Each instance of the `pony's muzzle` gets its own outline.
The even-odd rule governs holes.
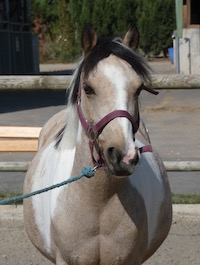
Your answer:
[[[111,147],[107,149],[106,156],[107,167],[111,174],[118,176],[124,176],[131,175],[134,171],[137,164],[139,160],[139,152],[137,148],[136,148],[134,153],[132,156],[128,155],[124,155],[119,149],[112,147]]]

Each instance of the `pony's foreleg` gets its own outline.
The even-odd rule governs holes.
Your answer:
[[[60,252],[59,250],[56,255],[56,265],[70,265],[64,261]]]

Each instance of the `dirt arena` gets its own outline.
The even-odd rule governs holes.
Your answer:
[[[200,264],[200,205],[173,205],[173,211],[174,213],[173,222],[170,233],[168,237],[161,247],[148,261],[143,264],[147,265],[156,265],[160,264],[165,265],[196,265]],[[0,206],[0,265],[50,265],[52,263],[45,259],[33,246],[27,237],[23,223],[23,211],[22,206]]]

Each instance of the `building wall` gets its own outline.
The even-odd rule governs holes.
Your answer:
[[[187,28],[183,29],[183,38],[179,38],[179,45],[180,65],[180,73],[183,74],[200,74],[200,28]]]
[[[39,47],[38,36],[33,35],[31,27],[30,0],[0,0],[0,74],[39,74]]]

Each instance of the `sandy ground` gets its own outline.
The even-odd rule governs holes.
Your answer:
[[[175,68],[174,64],[170,64],[172,63],[168,59],[160,58],[162,59],[152,60],[148,62],[148,63],[153,71],[154,74],[175,74]],[[77,65],[77,63],[69,63],[67,64],[61,63],[57,64],[40,64],[40,71],[41,73],[46,72],[44,73],[53,72],[62,72],[68,70],[75,69]]]
[[[198,265],[200,261],[200,205],[174,205],[173,210],[174,214],[173,219],[173,223],[169,235],[157,252],[147,261],[143,264],[148,265],[155,265],[159,264],[166,265]],[[22,206],[0,206],[0,265],[48,265],[52,264],[37,251],[29,240],[26,234],[23,223],[23,211]]]

